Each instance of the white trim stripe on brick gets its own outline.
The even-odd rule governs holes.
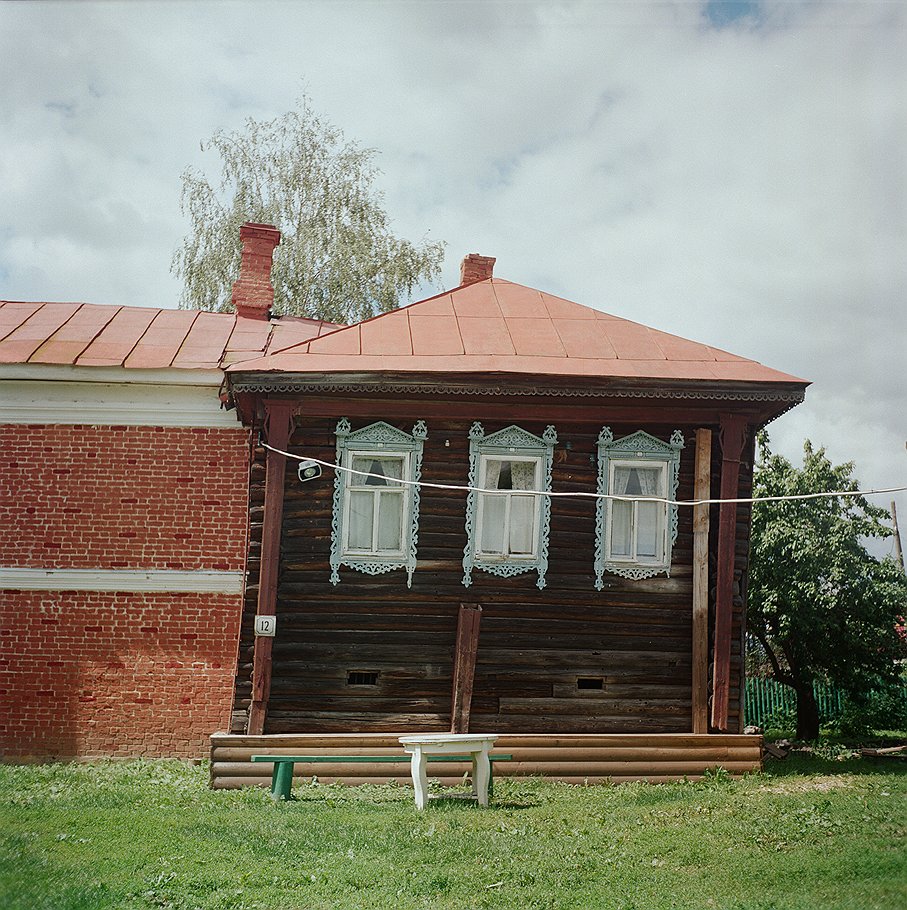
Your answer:
[[[102,383],[98,382],[49,381],[37,379],[10,379],[0,381],[0,424],[32,425],[144,426],[242,429],[235,412],[223,410],[219,399],[218,388],[208,385],[142,383],[131,381]]]
[[[167,570],[52,569],[0,567],[0,589],[13,590],[122,592],[149,593],[153,592],[242,594],[244,574],[238,571],[210,570],[185,571]]]

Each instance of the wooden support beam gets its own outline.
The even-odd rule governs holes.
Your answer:
[[[719,513],[713,670],[712,727],[720,731],[728,730],[728,712],[733,605],[733,592],[737,512],[738,504],[722,502],[719,508]],[[720,500],[733,499],[738,495],[740,459],[747,432],[745,417],[734,415],[722,415],[720,423],[720,438],[722,457]]]
[[[286,457],[268,449],[266,459],[264,511],[262,531],[261,562],[257,610],[257,616],[275,616],[284,493],[284,480]],[[252,698],[246,732],[254,736],[263,732],[270,692],[273,637],[256,636],[254,648],[252,682]],[[292,426],[293,403],[286,401],[265,401],[267,441],[269,445],[285,451],[288,445]]]
[[[453,677],[451,733],[468,733],[479,635],[479,630],[482,608],[480,604],[470,603],[461,603],[459,611],[454,658]]]
[[[705,504],[693,506],[693,578],[692,633],[692,733],[708,733],[708,608],[709,582],[708,571],[710,506]],[[704,500],[710,499],[712,431],[704,428],[696,429],[693,499]]]

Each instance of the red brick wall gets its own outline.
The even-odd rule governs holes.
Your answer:
[[[6,592],[0,596],[0,739],[4,759],[151,756],[201,757],[208,752],[208,735],[229,728],[241,601],[239,596],[186,593]]]
[[[135,427],[45,426],[0,426],[0,529],[0,566],[78,568],[242,569],[246,543],[248,434],[244,429],[204,429]]]
[[[215,730],[229,730],[242,595],[183,593],[0,591],[0,756],[11,759],[119,756],[204,756],[208,737]],[[248,433],[241,429],[56,426],[1,426],[0,443],[0,566],[96,569],[242,570],[245,558],[248,514]]]

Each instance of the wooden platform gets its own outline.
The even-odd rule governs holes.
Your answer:
[[[513,754],[513,761],[502,763],[496,770],[496,777],[540,776],[572,783],[625,782],[643,780],[654,782],[700,778],[706,770],[720,767],[734,775],[761,769],[762,737],[758,735],[650,734],[504,734],[495,743],[495,751]],[[289,734],[253,736],[216,733],[211,736],[211,785],[215,790],[270,785],[272,764],[250,762],[251,754],[360,755],[400,754],[399,736],[407,732],[395,733],[357,734]],[[352,784],[410,781],[408,764],[321,764],[316,767],[296,766],[294,776],[303,779],[317,775],[319,781]],[[440,762],[433,767],[433,776],[450,785],[459,782],[465,769],[462,764],[447,766]]]

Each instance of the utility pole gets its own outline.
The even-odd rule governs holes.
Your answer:
[[[897,519],[896,503],[893,499],[891,502],[891,512],[893,533],[895,548],[895,558],[902,572],[905,572],[905,567],[900,535]]]

